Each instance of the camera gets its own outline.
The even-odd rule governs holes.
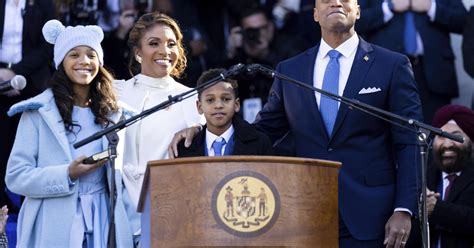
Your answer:
[[[99,8],[100,10],[99,1],[89,0],[75,0],[71,2],[69,8],[69,17],[67,21],[68,25],[73,25],[71,26],[80,25],[96,25],[99,17]]]
[[[260,35],[261,31],[260,28],[247,28],[242,30],[243,40],[245,43],[252,47],[259,45],[261,43],[260,39]]]
[[[139,16],[140,16],[148,12],[149,5],[148,0],[134,0],[134,6],[137,11],[138,15]]]

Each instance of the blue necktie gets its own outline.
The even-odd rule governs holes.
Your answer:
[[[328,53],[330,60],[327,65],[324,76],[323,81],[322,89],[326,91],[330,92],[334,94],[338,94],[339,78],[340,65],[338,60],[341,55],[338,51],[334,50],[330,50]],[[336,118],[338,110],[338,102],[327,97],[321,94],[320,105],[320,111],[329,136],[331,136],[333,128]]]
[[[223,147],[226,143],[225,139],[221,138],[218,138],[213,142],[212,147],[214,151],[214,156],[222,156],[222,149]]]
[[[414,13],[410,11],[406,11],[404,17],[405,15],[405,21],[404,38],[404,42],[405,50],[408,55],[413,55],[416,53],[417,49],[416,28],[415,26]]]

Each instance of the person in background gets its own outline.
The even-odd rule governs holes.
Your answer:
[[[464,29],[462,45],[462,50],[464,66],[465,71],[472,77],[474,78],[474,5],[470,10],[467,17],[466,24]]]
[[[433,157],[432,162],[428,168],[427,179],[427,209],[429,217],[431,243],[434,247],[471,248],[474,246],[474,199],[474,165],[472,159],[472,141],[474,138],[474,111],[466,107],[458,105],[446,105],[438,110],[435,114],[432,125],[445,131],[445,132],[464,137],[464,142],[460,143],[440,136],[436,136],[433,143]]]
[[[461,0],[359,0],[360,6],[363,13],[355,29],[370,42],[391,50],[405,54],[410,58],[420,95],[425,123],[430,123],[437,109],[450,103],[451,99],[458,96],[459,92],[454,63],[455,59],[450,40],[450,33],[462,33],[464,26],[467,12]]]
[[[243,10],[240,19],[240,25],[232,28],[229,36],[227,52],[227,66],[239,63],[249,64],[254,63],[262,64],[274,67],[278,63],[301,52],[306,46],[302,44],[305,43],[294,36],[290,37],[276,31],[274,24],[262,7],[251,7]],[[272,80],[263,75],[253,75],[250,77],[244,75],[237,78],[239,82],[239,95],[242,101],[251,98],[259,98],[262,104],[266,103]]]
[[[102,44],[104,49],[104,63],[114,75],[114,77],[120,79],[129,78],[131,74],[128,68],[128,62],[130,59],[130,50],[127,44],[129,33],[137,19],[138,11],[132,2],[129,1],[124,3],[121,10],[118,27],[109,33],[109,35],[105,36],[104,40]]]
[[[178,146],[180,157],[203,156],[245,155],[272,155],[272,145],[268,137],[257,130],[237,114],[240,109],[240,101],[238,95],[238,86],[236,81],[231,79],[227,79],[224,81],[220,81],[211,87],[202,90],[198,90],[198,99],[196,103],[197,107],[199,113],[204,115],[206,119],[206,124],[197,136],[189,148],[184,147],[184,140]],[[203,73],[197,82],[197,86],[204,84],[209,80],[217,77],[226,70],[224,69],[212,69]]]
[[[51,88],[34,97],[16,104],[9,109],[9,116],[22,113],[13,148],[8,163],[5,181],[8,187],[15,193],[26,196],[19,214],[18,225],[18,247],[104,247],[108,245],[110,206],[109,202],[110,184],[116,183],[116,202],[114,218],[116,243],[118,247],[132,247],[137,243],[133,234],[139,230],[139,217],[123,185],[121,173],[116,173],[115,182],[109,176],[112,169],[105,159],[88,165],[83,161],[86,157],[108,149],[107,139],[104,137],[76,149],[73,144],[132,114],[129,110],[125,110],[118,105],[112,86],[112,77],[103,67],[103,52],[100,44],[104,34],[99,26],[88,26],[64,27],[58,20],[51,20],[45,24],[42,31],[46,41],[54,45],[54,62],[56,70],[51,79]],[[123,155],[123,144],[117,153]],[[117,163],[115,168],[121,168],[121,164]]]
[[[274,5],[272,11],[273,19],[276,27],[279,31],[287,34],[288,35],[301,37],[305,42],[304,44],[309,45],[305,49],[309,48],[321,39],[321,32],[319,24],[312,22],[314,5],[314,0],[278,0]]]
[[[0,140],[0,183],[0,206],[7,205],[10,210],[10,215],[17,215],[20,206],[19,197],[14,204],[7,194],[4,180],[7,162],[9,157],[14,140],[20,116],[8,117],[7,112],[12,105],[23,100],[34,96],[42,92],[46,87],[47,81],[50,77],[51,73],[51,69],[48,62],[52,56],[52,46],[45,41],[41,33],[42,26],[49,20],[54,18],[55,14],[52,0],[37,1],[15,0],[7,0],[0,3],[0,82],[4,82],[10,80],[17,75],[25,76],[27,82],[26,87],[20,91],[13,90],[6,92],[0,94]],[[15,240],[14,235],[10,237],[10,244],[15,245]],[[16,218],[9,218],[13,221]]]
[[[128,44],[131,49],[131,55],[130,68],[135,76],[128,80],[116,81],[114,85],[118,94],[118,98],[138,111],[146,110],[168,100],[168,96],[180,94],[191,89],[175,81],[186,68],[186,57],[182,42],[183,37],[180,29],[175,20],[164,14],[153,12],[140,17],[130,32]],[[126,151],[123,170],[125,184],[136,206],[138,201],[146,167],[148,161],[168,158],[167,147],[175,132],[187,127],[199,124],[201,117],[195,107],[196,97],[191,97],[151,115],[128,128],[127,132]]]
[[[466,24],[464,30],[462,44],[462,48],[463,62],[464,68],[468,75],[474,78],[474,6],[471,7],[467,17]],[[474,108],[474,96],[471,103],[471,108]]]

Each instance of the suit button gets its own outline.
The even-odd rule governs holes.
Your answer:
[[[333,150],[333,148],[328,148],[327,150],[328,152],[332,152]]]

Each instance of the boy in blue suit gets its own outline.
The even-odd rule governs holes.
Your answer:
[[[205,156],[242,155],[272,155],[272,146],[268,137],[244,120],[237,113],[240,109],[240,101],[238,95],[237,82],[228,78],[226,81],[221,81],[211,87],[198,92],[197,108],[200,114],[204,114],[207,123],[188,148],[184,148],[184,142],[181,142],[178,147],[180,157]],[[203,73],[196,84],[201,85],[207,81],[218,76],[226,70],[223,69],[212,69]]]

